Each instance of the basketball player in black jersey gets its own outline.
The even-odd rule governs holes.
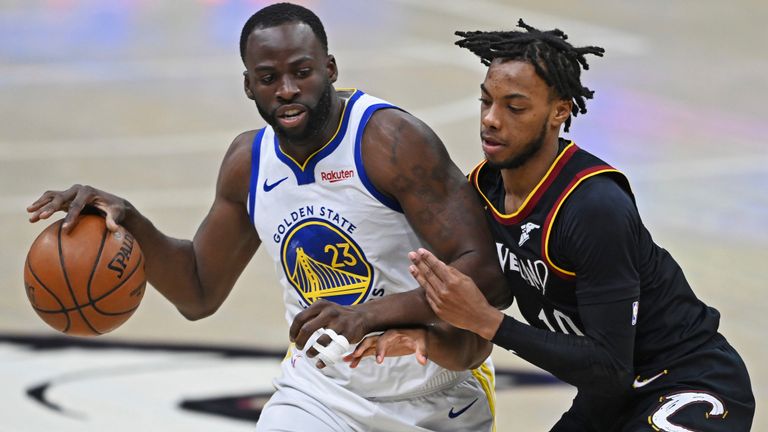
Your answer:
[[[700,301],[694,294],[675,260],[652,240],[639,215],[626,177],[606,163],[559,136],[561,125],[568,132],[572,116],[586,112],[585,101],[594,93],[580,84],[580,70],[588,68],[585,54],[603,55],[603,49],[596,47],[573,48],[561,30],[540,31],[519,21],[524,31],[496,32],[458,32],[458,45],[476,53],[489,68],[481,89],[481,136],[485,160],[470,174],[470,181],[485,204],[509,290],[529,326],[491,307],[470,279],[423,249],[411,254],[412,273],[427,291],[429,303],[440,319],[476,333],[579,388],[572,406],[553,427],[552,431],[749,431],[755,406],[747,369],[738,354],[718,332],[719,312]],[[363,343],[356,354],[372,349],[372,343]],[[379,342],[379,351],[388,348]]]

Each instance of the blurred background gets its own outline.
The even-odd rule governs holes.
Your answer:
[[[188,322],[154,291],[149,289],[139,310],[121,329],[95,340],[60,340],[29,307],[22,281],[23,262],[30,244],[46,224],[28,224],[25,208],[47,189],[65,189],[74,183],[89,184],[127,198],[167,234],[190,239],[211,204],[218,167],[231,140],[241,131],[264,126],[256,108],[243,94],[238,42],[242,25],[251,14],[271,1],[219,0],[159,1],[141,0],[0,0],[0,313],[0,431],[179,430],[253,430],[253,423],[231,416],[178,408],[190,401],[235,399],[240,410],[258,409],[288,342],[280,290],[269,258],[260,250],[219,312],[205,321]],[[573,44],[604,46],[605,58],[592,58],[582,80],[596,92],[587,114],[574,119],[569,138],[624,171],[632,182],[640,211],[655,240],[677,258],[698,296],[722,313],[721,330],[743,356],[751,375],[758,408],[753,430],[768,430],[764,398],[768,394],[766,289],[768,250],[768,156],[765,137],[768,58],[764,28],[768,15],[768,3],[756,0],[601,1],[469,0],[298,0],[323,20],[340,72],[338,87],[356,87],[401,106],[433,126],[462,170],[468,171],[483,157],[479,147],[478,87],[485,70],[471,53],[453,46],[455,30],[510,30],[520,17],[538,29],[562,28]],[[547,430],[570,405],[574,390],[498,348],[493,355],[499,369],[498,430]]]

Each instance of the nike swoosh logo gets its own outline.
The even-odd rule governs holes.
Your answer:
[[[458,411],[454,412],[453,408],[453,406],[449,412],[448,417],[452,419],[457,417],[461,415],[469,409],[473,404],[477,402],[478,398],[472,401],[472,402],[462,409]]]
[[[289,177],[285,177],[271,184],[268,184],[268,179],[265,179],[265,181],[263,185],[263,189],[265,192],[269,192],[281,183],[286,180]]]
[[[668,373],[667,369],[657,374],[650,378],[644,380],[640,380],[640,376],[638,375],[631,386],[635,389],[638,389],[643,387],[655,380]]]

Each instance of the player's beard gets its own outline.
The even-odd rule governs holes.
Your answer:
[[[282,127],[277,120],[275,113],[277,109],[269,112],[257,103],[257,108],[260,114],[263,118],[275,131],[277,135],[282,136],[291,141],[301,141],[319,133],[327,123],[330,115],[331,110],[333,87],[330,81],[327,81],[325,89],[318,100],[317,104],[313,107],[304,105],[308,119],[306,127],[300,131],[287,130]]]
[[[495,162],[488,160],[488,164],[493,167],[499,169],[515,169],[521,167],[537,154],[543,146],[549,125],[549,121],[547,118],[543,123],[539,135],[527,143],[523,148],[522,152],[506,160]]]

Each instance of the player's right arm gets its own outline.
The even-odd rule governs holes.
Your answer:
[[[168,237],[160,231],[127,200],[89,186],[75,185],[64,191],[50,191],[43,194],[37,201],[27,208],[32,222],[48,218],[57,211],[66,211],[63,229],[67,232],[72,231],[84,207],[93,207],[105,214],[108,228],[114,231],[120,224],[130,231],[140,244],[145,257],[145,270],[148,282],[176,306],[186,318],[193,320],[207,317],[217,310],[229,294],[237,279],[260,245],[260,240],[247,214],[246,207],[250,173],[251,145],[254,134],[253,130],[242,134],[235,139],[223,160],[218,177],[213,205],[191,241]]]

